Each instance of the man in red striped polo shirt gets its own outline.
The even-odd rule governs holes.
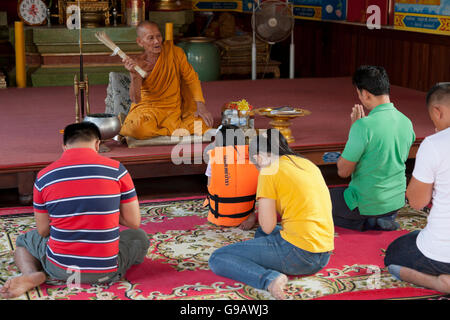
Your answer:
[[[34,212],[37,228],[18,237],[16,243],[15,262],[23,275],[8,280],[0,290],[0,294],[5,298],[17,297],[44,282],[48,275],[52,278],[66,281],[76,279],[81,283],[101,283],[118,281],[131,265],[143,262],[150,244],[146,233],[140,227],[141,219],[138,201],[131,176],[122,164],[117,161],[99,155],[100,133],[96,125],[88,122],[69,124],[64,131],[64,152],[60,158],[38,173],[34,187]],[[119,224],[129,228],[119,233]]]

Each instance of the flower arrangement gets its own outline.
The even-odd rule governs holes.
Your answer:
[[[242,100],[229,102],[230,103],[226,103],[223,109],[231,109],[241,111],[251,111],[253,108],[253,106],[248,103],[247,100],[243,99]]]
[[[248,101],[244,99],[237,101],[232,101],[225,104],[222,109],[222,124],[229,124],[238,126],[242,128],[246,128],[253,127],[252,110],[254,107],[248,103]]]

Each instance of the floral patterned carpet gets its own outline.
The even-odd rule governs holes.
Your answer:
[[[130,269],[123,280],[112,284],[96,285],[67,286],[64,282],[50,279],[42,285],[17,298],[21,300],[48,300],[61,299],[94,300],[104,299],[113,300],[201,300],[205,299],[259,300],[273,299],[267,291],[255,289],[247,285],[215,275],[208,269],[208,258],[215,249],[228,244],[253,238],[255,230],[243,231],[237,228],[222,228],[211,225],[206,220],[207,209],[202,208],[203,198],[186,198],[188,199],[158,200],[141,204],[142,226],[149,236],[150,246],[145,262]],[[371,231],[362,233],[339,228],[335,229],[335,249],[328,265],[322,271],[310,276],[290,276],[287,291],[290,298],[300,300],[323,299],[331,300],[348,299],[356,300],[387,299],[449,299],[438,292],[414,286],[405,282],[395,280],[387,271],[383,264],[384,251],[393,240],[406,233],[423,227],[426,223],[427,213],[413,210],[407,206],[399,212],[397,219],[401,226],[401,230],[391,232]],[[34,219],[30,209],[0,211],[0,286],[8,279],[19,274],[13,259],[15,240],[18,235],[35,227]]]

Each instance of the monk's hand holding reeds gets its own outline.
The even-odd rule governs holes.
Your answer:
[[[124,67],[134,76],[138,76],[140,74],[136,71],[135,67],[138,65],[135,60],[134,60],[127,56],[128,57],[123,58],[122,61],[124,63]]]

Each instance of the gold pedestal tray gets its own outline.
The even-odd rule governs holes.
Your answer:
[[[283,135],[286,139],[289,144],[295,141],[295,139],[290,128],[291,124],[291,120],[298,117],[306,116],[311,114],[311,112],[307,110],[298,108],[292,108],[293,112],[281,112],[273,113],[277,108],[259,108],[254,110],[253,109],[254,114],[264,116],[272,119],[269,124],[274,128],[279,130]]]

